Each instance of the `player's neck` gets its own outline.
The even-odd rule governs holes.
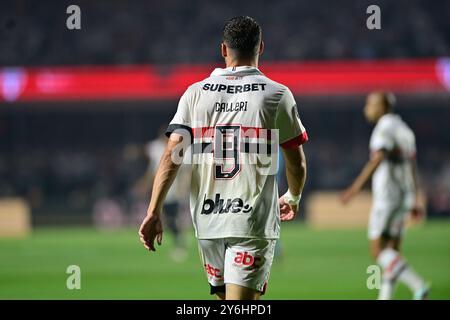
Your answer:
[[[227,59],[225,60],[226,68],[235,67],[248,66],[258,68],[258,60],[256,59],[237,59],[229,60]]]
[[[378,123],[380,119],[384,117],[386,115],[391,113],[389,112],[385,112],[379,116],[376,120],[375,123]]]

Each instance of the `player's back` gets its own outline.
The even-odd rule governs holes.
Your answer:
[[[410,206],[415,191],[412,170],[412,163],[415,159],[416,154],[415,135],[408,125],[398,115],[389,113],[383,116],[378,122],[373,132],[371,140],[371,151],[383,149],[386,155],[385,159],[376,170],[373,179],[373,189],[375,196],[394,203],[407,201]]]
[[[279,220],[278,193],[276,177],[277,142],[298,145],[306,141],[306,133],[299,119],[295,102],[291,92],[284,86],[265,77],[256,67],[237,67],[214,70],[210,77],[191,86],[181,98],[177,113],[171,123],[172,131],[180,124],[190,128],[192,133],[192,149],[191,211],[198,238],[251,237],[276,238],[279,236]]]

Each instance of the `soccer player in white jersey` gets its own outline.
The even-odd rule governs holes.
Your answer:
[[[413,132],[399,115],[392,113],[392,109],[395,103],[395,98],[392,93],[378,91],[368,95],[364,111],[367,121],[376,125],[372,133],[370,141],[370,159],[352,185],[342,193],[342,202],[347,203],[359,192],[367,181],[372,177],[373,203],[369,221],[368,234],[372,256],[383,270],[382,283],[379,293],[379,300],[391,299],[395,283],[399,281],[407,285],[413,292],[415,299],[426,299],[429,289],[423,280],[406,262],[400,253],[400,247],[405,220],[410,212],[417,217],[423,214],[423,209],[419,201],[418,192],[415,137]]]
[[[264,48],[260,26],[251,17],[235,17],[224,25],[221,52],[227,68],[214,70],[208,78],[190,86],[180,99],[177,112],[167,128],[168,143],[156,175],[148,211],[139,232],[142,241],[147,249],[155,251],[154,239],[160,244],[162,239],[161,211],[166,194],[177,173],[179,154],[192,161],[192,174],[190,199],[192,219],[204,268],[210,287],[210,293],[221,299],[258,299],[265,291],[268,280],[276,242],[280,234],[280,221],[292,220],[296,215],[306,176],[306,161],[302,146],[308,137],[299,117],[296,103],[290,90],[285,86],[269,79],[258,69],[258,60]],[[288,191],[279,198],[276,180],[278,151],[279,144],[285,158]],[[188,144],[191,149],[179,148]]]

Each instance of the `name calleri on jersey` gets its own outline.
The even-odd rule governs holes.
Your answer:
[[[279,237],[279,224],[278,188],[276,181],[278,150],[278,144],[285,148],[296,147],[307,141],[308,137],[305,129],[301,122],[293,95],[287,87],[269,79],[255,67],[235,67],[223,69],[215,69],[207,79],[191,85],[181,97],[176,114],[170,123],[166,132],[168,136],[174,131],[188,134],[190,160],[192,164],[192,173],[190,199],[191,213],[197,238],[208,239],[230,237],[241,237],[274,239]]]

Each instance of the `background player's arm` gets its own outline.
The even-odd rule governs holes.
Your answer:
[[[172,154],[182,140],[182,136],[173,132],[169,139],[158,168],[154,179],[150,203],[147,211],[147,215],[140,228],[139,233],[141,241],[148,250],[155,251],[154,243],[155,237],[159,245],[161,245],[163,229],[162,230],[161,214],[164,200],[177,174],[180,164],[177,164],[172,161]]]
[[[383,160],[385,156],[385,152],[383,150],[379,150],[374,152],[370,160],[366,164],[358,176],[350,186],[342,193],[341,199],[344,204],[349,202],[356,194],[360,192],[363,187],[371,177],[380,164]]]
[[[411,167],[414,185],[415,191],[415,201],[414,206],[411,213],[412,213],[413,218],[420,220],[425,214],[425,207],[420,198],[420,186],[418,174],[417,162],[414,160],[412,163]]]
[[[413,180],[414,184],[414,186],[416,193],[416,198],[417,200],[417,195],[419,191],[418,171],[417,166],[417,162],[414,160],[412,163],[411,167]]]
[[[301,145],[295,148],[281,148],[285,160],[286,168],[286,175],[288,184],[288,188],[290,192],[294,195],[299,195],[302,193],[306,178],[307,171],[306,158],[302,147]],[[280,199],[280,217],[282,221],[292,220],[295,216],[298,210],[298,206],[293,205],[289,205],[285,203],[282,196]]]

